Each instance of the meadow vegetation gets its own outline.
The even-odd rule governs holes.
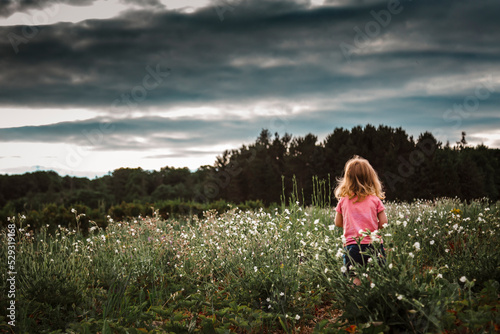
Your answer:
[[[355,269],[363,284],[355,288],[344,273],[341,229],[333,226],[333,209],[317,196],[315,205],[303,206],[295,197],[279,208],[242,210],[234,206],[225,212],[208,211],[200,218],[193,216],[182,219],[163,219],[156,209],[151,215],[115,221],[110,217],[106,229],[91,223],[85,233],[62,226],[55,228],[46,225],[36,232],[19,216],[11,217],[9,222],[16,225],[17,316],[16,333],[270,333],[496,333],[500,325],[499,297],[500,255],[497,249],[500,232],[500,203],[492,203],[485,199],[468,202],[447,198],[430,201],[415,201],[411,203],[386,203],[389,224],[384,230],[367,232],[382,234],[387,253],[385,266],[373,260],[364,268]],[[1,232],[1,290],[7,290],[6,233]],[[10,332],[5,313],[8,300],[1,298],[0,331]],[[77,223],[83,216],[75,210],[74,218]]]

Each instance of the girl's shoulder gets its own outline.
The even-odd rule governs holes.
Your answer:
[[[367,199],[372,207],[376,208],[377,212],[379,212],[385,210],[385,207],[382,201],[378,196],[374,195],[369,195],[369,199],[368,197]]]
[[[377,196],[372,194],[371,194],[366,197],[373,201],[376,201],[377,202],[382,200]]]

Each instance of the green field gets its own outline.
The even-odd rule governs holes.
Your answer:
[[[2,231],[1,263],[2,287],[0,332],[33,333],[261,333],[269,332],[292,333],[496,333],[500,325],[499,295],[500,257],[498,250],[500,227],[500,204],[483,200],[464,203],[450,198],[433,201],[416,201],[411,204],[386,203],[389,225],[379,232],[383,237],[387,253],[386,266],[372,260],[368,267],[356,269],[363,285],[355,288],[343,274],[341,229],[333,227],[333,208],[309,207],[293,202],[278,209],[245,211],[233,208],[222,214],[207,211],[202,219],[195,217],[165,221],[156,215],[117,222],[110,221],[106,231],[94,226],[82,233],[63,228],[44,227],[35,233],[23,224],[22,217],[10,218],[16,224],[15,249],[15,328],[8,325],[9,288],[7,233]]]

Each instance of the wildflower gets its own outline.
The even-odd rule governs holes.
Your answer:
[[[439,274],[435,277],[439,278],[443,278],[442,274]]]
[[[430,241],[430,245],[432,245],[436,242],[433,240],[432,240]]]
[[[408,255],[412,258],[414,258],[414,255],[411,251]]]
[[[374,283],[371,283],[370,286],[372,289],[376,286]]]
[[[284,296],[284,292],[280,292],[280,296]]]
[[[326,274],[328,272],[328,268],[325,268],[324,273]]]
[[[343,251],[340,247],[337,251],[336,256],[335,254],[336,258],[338,258],[342,257],[343,253]]]
[[[329,225],[328,227],[330,231],[334,230],[335,229],[335,225]]]
[[[295,317],[295,320],[299,320],[300,318],[301,317],[297,314]]]
[[[399,294],[396,293],[396,296],[398,300],[402,300],[403,299],[403,295]]]
[[[77,212],[73,207],[71,210],[72,213],[76,213]]]
[[[467,279],[465,276],[462,276],[460,279],[461,282],[464,283],[468,280]]]
[[[420,250],[420,243],[419,242],[415,242],[413,246],[417,251]]]
[[[392,269],[393,268],[393,264],[391,262],[388,267],[390,268],[388,269]]]
[[[254,270],[256,273],[258,269],[257,266],[254,266]]]
[[[347,269],[346,266],[342,266],[341,268],[341,272],[344,273],[348,270]]]

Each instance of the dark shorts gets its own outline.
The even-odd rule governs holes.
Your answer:
[[[343,257],[344,263],[347,269],[347,273],[353,275],[352,271],[350,270],[350,266],[362,265],[366,265],[368,263],[368,259],[372,257],[375,253],[379,264],[385,264],[385,260],[386,254],[383,245],[381,244],[377,248],[372,244],[360,244],[362,245],[353,244],[345,247],[346,253]]]

